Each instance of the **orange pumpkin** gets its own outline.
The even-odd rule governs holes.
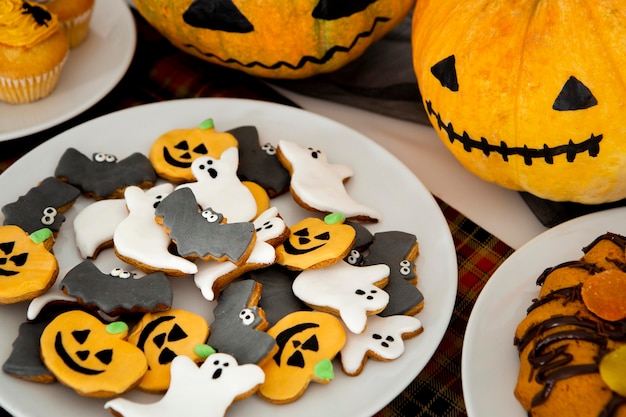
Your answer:
[[[304,78],[315,74],[336,70],[359,56],[373,43],[399,24],[413,7],[415,0],[345,0],[339,1],[321,0],[279,1],[247,0],[135,0],[136,8],[148,22],[180,49],[212,63],[237,69],[255,75],[271,78]]]

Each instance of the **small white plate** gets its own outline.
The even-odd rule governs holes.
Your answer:
[[[513,394],[519,370],[519,358],[517,349],[513,344],[515,329],[526,314],[526,310],[540,293],[535,281],[545,269],[567,261],[579,259],[583,256],[582,248],[590,243],[597,237],[609,231],[626,235],[626,208],[618,208],[584,216],[567,222],[546,231],[530,241],[512,254],[497,270],[485,285],[472,311],[465,334],[462,358],[462,384],[467,412],[470,417],[527,417],[526,413]]]
[[[0,141],[13,139],[36,133],[64,122],[88,109],[101,99],[117,85],[130,65],[136,45],[136,33],[134,20],[128,6],[124,0],[96,0],[90,24],[90,31],[84,43],[71,50],[55,89],[49,96],[35,102],[24,104],[11,104],[0,101]]]
[[[407,341],[405,354],[397,360],[389,362],[368,361],[361,376],[347,377],[336,364],[336,379],[327,385],[312,383],[302,398],[288,405],[273,405],[255,396],[236,403],[229,409],[228,416],[371,416],[392,400],[421,372],[441,341],[450,320],[455,300],[458,276],[455,249],[447,223],[434,199],[412,172],[382,147],[354,130],[331,120],[299,109],[271,103],[247,100],[210,98],[169,101],[136,107],[101,117],[75,127],[40,145],[0,175],[0,207],[15,200],[44,178],[52,175],[62,153],[71,146],[88,155],[97,152],[111,153],[122,159],[136,151],[147,154],[153,141],[162,134],[173,129],[191,128],[210,117],[214,119],[216,130],[223,131],[242,125],[256,125],[262,141],[277,144],[281,138],[325,150],[331,163],[349,164],[356,174],[347,183],[348,191],[355,199],[381,212],[383,220],[369,227],[371,231],[400,230],[416,234],[419,243],[420,253],[417,263],[418,285],[425,297],[425,308],[416,316],[423,322],[424,332],[415,338]],[[16,416],[48,415],[51,409],[57,416],[107,416],[102,400],[81,397],[60,384],[44,385],[22,381],[0,372],[0,404]],[[78,263],[80,259],[74,244],[73,217],[87,203],[83,197],[68,211],[55,246],[55,252],[62,270]],[[20,323],[25,319],[26,303],[0,307],[0,335],[0,362],[8,357]],[[191,279],[174,279],[174,307],[186,308],[204,315],[212,322],[211,304],[203,299]],[[311,214],[298,207],[288,193],[272,200],[289,226]],[[104,271],[121,265],[109,249],[97,257],[96,264]],[[151,403],[161,397],[134,392],[128,398]]]

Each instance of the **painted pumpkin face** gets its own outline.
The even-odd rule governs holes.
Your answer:
[[[597,2],[584,11],[576,2],[498,2],[492,1],[440,2],[427,0],[418,2],[413,19],[413,63],[426,110],[435,129],[447,147],[468,170],[484,179],[511,189],[527,191],[540,197],[557,201],[573,201],[591,204],[614,201],[626,197],[626,143],[623,139],[626,132],[626,126],[620,121],[626,107],[626,89],[623,85],[626,41],[625,17],[619,1]]]
[[[349,252],[356,237],[354,228],[339,221],[334,220],[331,214],[324,220],[316,218],[306,218],[290,227],[290,235],[281,245],[276,248],[277,263],[293,270],[313,269],[332,264],[344,258]]]
[[[45,242],[53,236],[49,229],[43,229],[31,236],[19,227],[11,225],[0,226],[0,304],[10,304],[22,300],[31,299],[46,292],[55,281],[58,271],[58,264],[56,258],[47,248]]]
[[[196,314],[183,310],[174,310],[155,314],[149,313],[144,315],[128,337],[128,341],[143,351],[148,361],[149,368],[139,384],[140,389],[150,392],[165,392],[169,386],[171,361],[177,356],[182,355],[189,357],[197,363],[204,359],[195,354],[196,347],[205,343],[209,333],[209,326],[204,318]]]
[[[210,156],[218,159],[224,150],[231,147],[237,147],[237,139],[229,133],[216,131],[212,119],[207,119],[198,126],[190,129],[176,129],[165,133],[159,137],[152,143],[149,155],[149,159],[158,175],[173,182],[193,181],[194,177],[191,168],[192,161],[201,156]]]
[[[105,397],[123,393],[134,387],[147,370],[147,362],[142,351],[126,341],[128,327],[119,322],[107,326],[91,315],[82,311],[76,310],[60,314],[45,328],[40,340],[42,358],[45,364],[57,378],[61,382],[88,396]]]
[[[329,383],[334,377],[331,361],[344,346],[346,339],[345,331],[339,319],[328,313],[301,311],[289,314],[282,319],[266,332],[277,340],[278,350],[276,354],[262,366],[266,376],[265,383],[259,388],[259,394],[275,403],[284,403],[293,401],[303,394],[311,380],[321,383]]]
[[[215,64],[226,66],[255,75],[273,78],[303,78],[319,73],[336,70],[360,55],[373,43],[402,21],[414,5],[415,0],[356,0],[346,1],[316,0],[294,1],[224,0],[135,0],[136,7],[145,19],[180,49]]]

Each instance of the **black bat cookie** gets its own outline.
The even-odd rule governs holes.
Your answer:
[[[263,187],[271,198],[272,197],[282,194],[288,190],[290,181],[290,176],[288,171],[277,158],[275,147],[269,143],[260,144],[258,132],[255,126],[241,126],[228,131],[237,139],[239,152],[239,164],[237,172],[238,177],[243,181],[251,181]]]
[[[59,231],[61,225],[65,220],[65,216],[60,213],[71,206],[80,194],[80,190],[73,186],[57,179],[53,177],[48,177],[41,182],[38,186],[32,188],[24,195],[17,200],[2,207],[2,212],[5,216],[4,225],[15,225],[20,226],[25,232],[32,233],[42,228],[48,228],[55,233]]]
[[[204,260],[213,259],[223,260],[227,259],[236,264],[241,264],[247,259],[256,239],[255,225],[251,222],[222,223],[223,215],[213,212],[210,208],[200,212],[197,201],[191,189],[187,188],[179,188],[162,200],[155,210],[156,217],[161,219],[162,224],[168,231],[171,239],[176,243],[177,251],[182,257],[198,257]]]
[[[74,148],[68,148],[60,159],[55,171],[55,176],[77,187],[87,196],[99,199],[122,197],[124,190],[127,186],[134,185],[145,187],[152,186],[157,180],[156,174],[148,158],[140,153],[134,153],[124,159],[118,161],[116,157],[110,154],[98,153],[93,154],[92,160]]]
[[[250,363],[256,364],[271,355],[277,345],[274,338],[263,331],[257,330],[259,326],[267,324],[263,318],[256,303],[260,284],[251,280],[244,280],[229,284],[220,295],[214,311],[215,318],[210,327],[210,333],[207,344],[220,352],[229,354],[235,357],[240,365]]]
[[[118,268],[108,273],[102,273],[92,261],[86,260],[77,265],[66,274],[60,284],[61,289],[67,294],[76,298],[79,303],[88,307],[97,309],[107,314],[115,316],[127,312],[154,312],[167,310],[172,306],[173,294],[170,282],[165,273],[157,272],[137,278],[131,273]]]

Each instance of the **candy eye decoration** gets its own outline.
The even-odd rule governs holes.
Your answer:
[[[347,256],[345,260],[350,264],[355,266],[360,264],[363,257],[361,253],[357,250],[351,250],[349,255]]]
[[[119,279],[124,279],[135,278],[136,274],[125,270],[121,268],[114,268],[110,273],[111,276],[121,278]]]
[[[254,324],[255,319],[255,315],[253,310],[248,308],[241,310],[240,314],[239,312],[239,317],[244,325],[247,326]]]
[[[206,209],[202,211],[202,217],[206,219],[208,223],[216,223],[220,221],[221,216],[210,209]]]
[[[399,270],[401,275],[406,276],[407,276],[411,275],[412,271],[412,266],[411,262],[407,260],[404,260],[400,262],[399,266],[400,266]]]
[[[277,151],[276,147],[269,143],[267,143],[263,145],[262,144],[261,148],[266,154],[272,156],[276,155]]]
[[[48,207],[44,209],[42,213],[43,215],[41,219],[41,223],[46,226],[50,226],[50,225],[54,224],[56,215],[57,215],[57,210],[53,207]]]
[[[106,163],[113,163],[117,162],[117,157],[111,154],[107,154],[103,153],[99,152],[101,153],[94,153],[93,156],[93,161],[97,162]]]

